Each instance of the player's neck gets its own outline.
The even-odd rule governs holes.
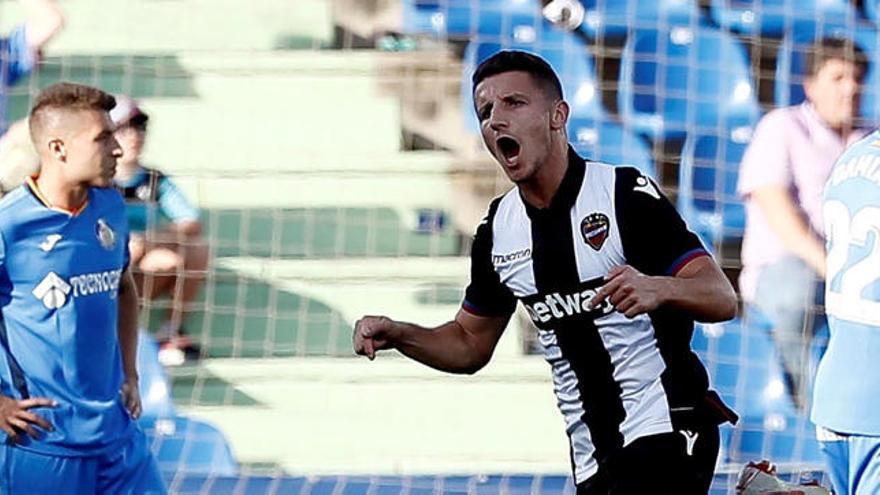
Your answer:
[[[568,166],[568,148],[566,143],[564,149],[558,146],[554,147],[555,152],[549,154],[531,179],[518,184],[519,189],[524,199],[532,206],[543,209],[549,207],[565,176]]]
[[[34,182],[42,199],[51,207],[73,212],[80,210],[88,199],[88,186],[81,184],[71,184],[66,182],[63,178],[58,176],[49,169],[41,172]]]

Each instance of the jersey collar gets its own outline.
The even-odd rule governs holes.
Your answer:
[[[525,206],[527,214],[531,217],[552,212],[569,211],[576,201],[584,179],[586,166],[585,162],[575,151],[570,145],[568,151],[568,165],[563,179],[548,208],[541,209],[533,206],[526,201],[520,196],[521,200]]]
[[[37,175],[31,176],[26,179],[26,185],[28,189],[39,202],[51,210],[66,214],[72,216],[77,216],[85,209],[89,202],[88,198],[79,206],[73,209],[67,209],[55,206],[50,203],[39,188],[36,182]]]

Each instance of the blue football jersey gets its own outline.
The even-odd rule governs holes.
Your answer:
[[[114,448],[129,437],[134,424],[121,402],[120,389],[124,379],[117,331],[118,295],[121,277],[128,264],[128,231],[123,200],[115,189],[91,188],[85,205],[76,214],[48,207],[33,182],[29,181],[0,200],[0,307],[3,323],[0,327],[0,386],[3,394],[17,398],[44,397],[56,400],[58,407],[35,409],[56,428],[35,441],[23,434],[23,448],[53,455],[95,455]]]
[[[817,371],[812,418],[815,423],[837,432],[867,435],[880,435],[880,315],[880,132],[876,131],[846,151],[836,163],[826,185],[823,212],[827,243],[826,308],[830,332],[830,343]]]

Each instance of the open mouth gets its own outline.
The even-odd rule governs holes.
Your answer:
[[[513,138],[504,136],[506,137],[500,137],[496,142],[497,147],[500,152],[507,161],[512,161],[520,154],[521,148],[520,144]]]

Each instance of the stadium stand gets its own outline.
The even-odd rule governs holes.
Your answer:
[[[743,48],[732,36],[715,28],[686,26],[682,25],[637,31],[628,38],[621,63],[618,105],[624,125],[654,140],[682,140],[688,133],[697,132],[733,133],[753,125],[759,113],[747,57]]]
[[[852,22],[856,17],[856,10],[849,0],[754,0],[750,1],[732,0],[711,0],[709,10],[711,18],[717,25],[745,35],[760,35],[772,37],[781,37],[788,33],[804,29],[811,29],[815,23]]]
[[[411,34],[423,34],[432,35],[445,40],[468,40],[474,36],[491,38],[500,36],[505,37],[509,36],[521,22],[523,17],[533,19],[541,19],[534,0],[405,0],[401,2],[403,7],[403,32]]]
[[[141,386],[147,412],[144,422],[173,493],[468,493],[572,493],[560,418],[553,406],[545,363],[520,351],[528,328],[515,318],[498,351],[500,360],[477,378],[449,379],[396,360],[368,365],[350,360],[350,328],[359,314],[386,311],[405,319],[433,322],[456,308],[467,273],[467,242],[490,197],[508,187],[479,145],[470,108],[470,71],[497,47],[527,48],[546,56],[561,73],[574,110],[569,132],[579,151],[592,159],[633,165],[656,178],[710,247],[738,249],[744,213],[734,191],[739,158],[762,108],[799,102],[800,47],[820,34],[841,33],[855,38],[871,57],[864,116],[877,119],[877,3],[799,1],[583,0],[587,15],[579,33],[564,32],[540,18],[540,2],[487,0],[300,0],[157,2],[122,1],[112,10],[99,0],[64,1],[70,24],[35,78],[13,89],[10,112],[22,117],[37,89],[65,77],[140,98],[151,115],[149,159],[170,173],[203,210],[215,264],[187,326],[204,345],[210,358],[194,366],[164,370],[155,363],[155,343],[142,339]],[[723,432],[724,446],[712,494],[730,493],[741,463],[768,456],[794,478],[821,468],[810,423],[790,406],[768,333],[737,321],[697,328],[693,343],[720,393],[742,413],[742,423]],[[412,41],[394,53],[375,50],[380,38],[389,34]],[[759,86],[762,68],[779,66],[769,92]],[[362,424],[372,424],[374,438],[361,443]],[[145,326],[150,326],[160,305],[146,309]],[[470,424],[468,410],[492,411]],[[8,17],[9,2],[1,2],[0,23]],[[725,267],[734,277],[738,267],[724,257]]]
[[[699,234],[707,246],[717,246],[724,242],[742,238],[746,212],[736,192],[739,164],[747,144],[741,136],[737,139],[720,137],[716,134],[691,133],[687,137],[682,150],[677,207],[692,229]]]
[[[622,1],[606,0],[589,0],[581,2],[585,9],[585,18],[580,29],[593,39],[602,41],[622,38],[634,30],[655,28],[659,26],[676,25],[695,25],[701,22],[699,7],[695,0],[627,0]]]

